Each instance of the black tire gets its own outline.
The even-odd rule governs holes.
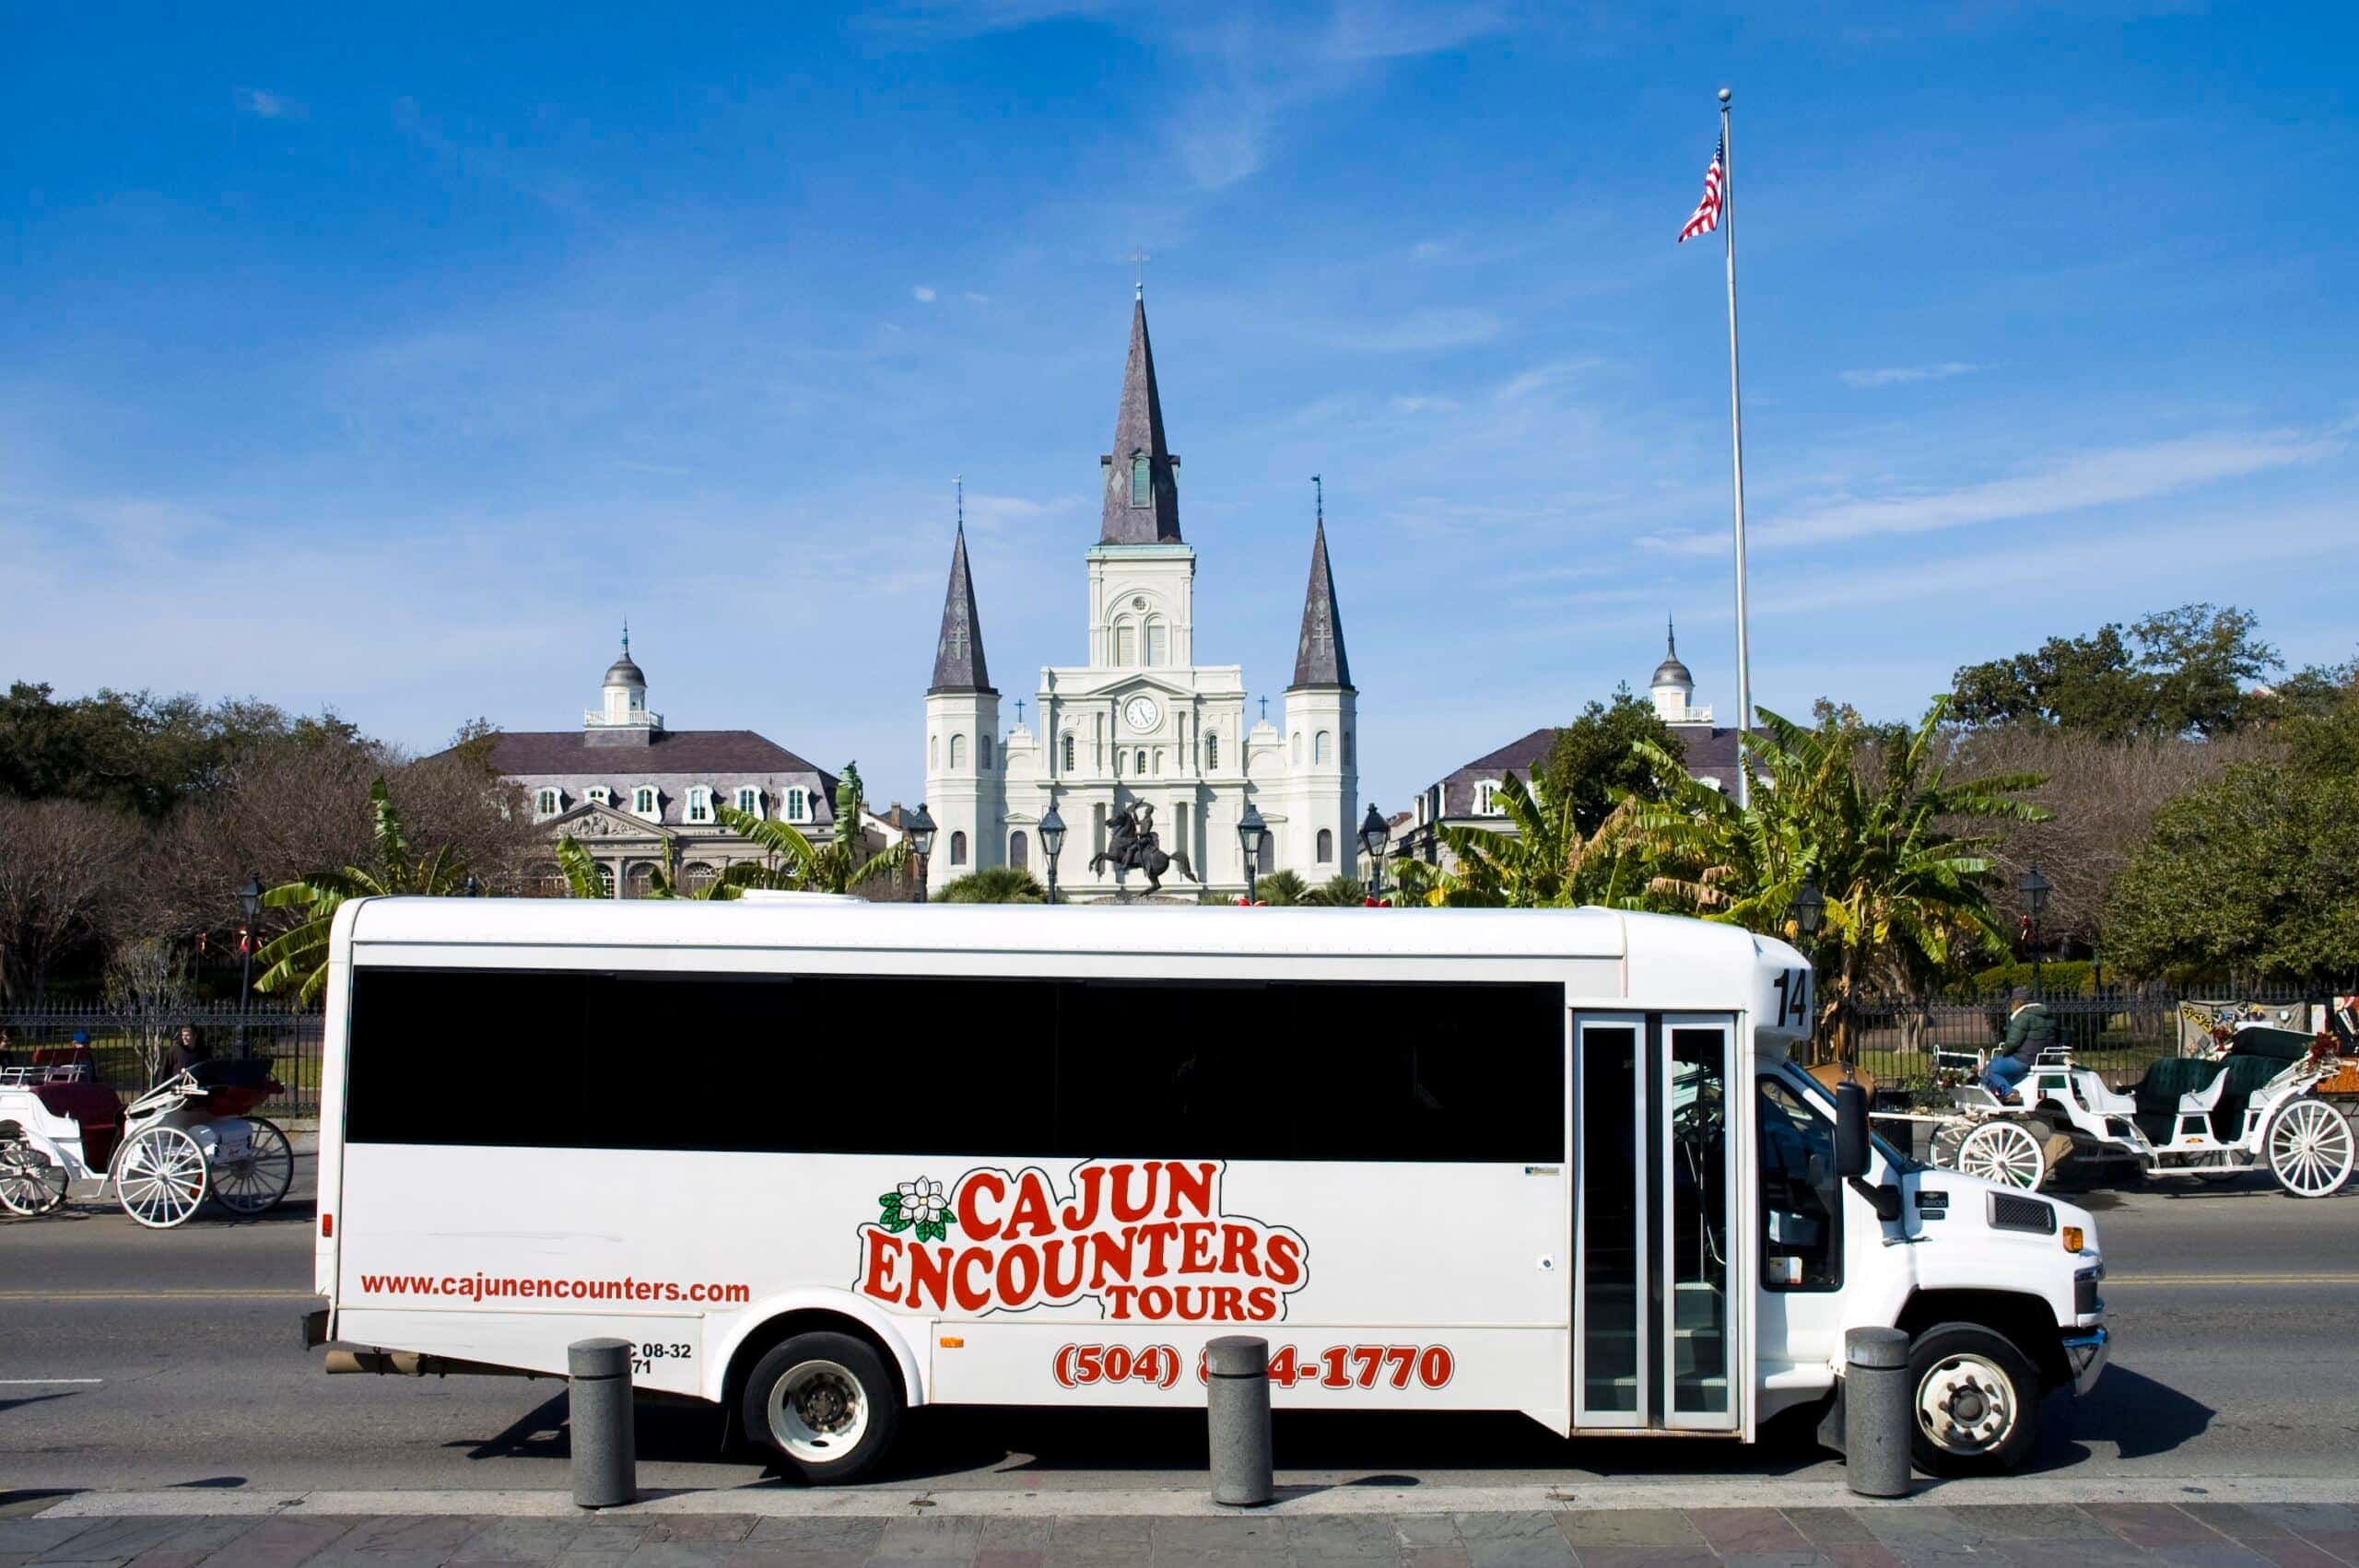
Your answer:
[[[818,1486],[859,1480],[874,1469],[896,1440],[906,1403],[899,1375],[869,1343],[847,1334],[820,1331],[793,1335],[763,1355],[748,1375],[740,1396],[739,1417],[745,1434],[774,1451],[786,1469]],[[803,1398],[790,1403],[799,1378]],[[773,1420],[773,1395],[778,1396],[778,1421]]]
[[[1951,1321],[1932,1326],[1918,1335],[1912,1343],[1908,1372],[1916,1468],[1936,1477],[1990,1475],[2013,1471],[2029,1456],[2037,1441],[2044,1390],[2036,1368],[2019,1348],[2004,1336],[1977,1325]],[[1985,1381],[1995,1372],[2006,1404],[2004,1424],[1983,1436],[1981,1422],[1989,1421],[1988,1411],[1964,1428],[1950,1422],[1952,1432],[1976,1433],[1966,1441],[1938,1440],[1924,1410],[1929,1402],[1940,1398],[1935,1379],[1953,1380],[1965,1376]],[[1976,1410],[1969,1400],[1963,1413],[1974,1418]],[[1953,1401],[1967,1390],[1952,1393]]]

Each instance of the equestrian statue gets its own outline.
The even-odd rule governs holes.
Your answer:
[[[1133,870],[1144,872],[1148,879],[1146,892],[1151,895],[1160,891],[1162,874],[1174,865],[1191,881],[1201,882],[1183,851],[1168,854],[1162,849],[1154,828],[1154,807],[1144,803],[1121,805],[1108,820],[1108,841],[1105,849],[1092,858],[1088,869],[1093,872],[1109,864],[1115,870],[1118,892],[1124,873]]]

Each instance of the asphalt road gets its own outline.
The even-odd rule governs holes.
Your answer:
[[[232,1224],[208,1214],[174,1232],[140,1231],[116,1210],[80,1200],[41,1221],[0,1222],[0,1504],[34,1490],[203,1488],[560,1488],[567,1484],[564,1394],[552,1381],[325,1377],[297,1331],[308,1297],[312,1205],[296,1200],[264,1220]],[[2302,1203],[2257,1182],[2216,1189],[2161,1182],[2140,1191],[2080,1195],[2099,1214],[2118,1355],[2089,1399],[2056,1398],[2036,1468],[2080,1477],[2359,1476],[2359,1193]],[[1277,1418],[1282,1481],[1334,1484],[1388,1475],[1431,1484],[1589,1483],[1603,1477],[1719,1472],[1834,1480],[1838,1464],[1793,1431],[1748,1451],[1711,1443],[1560,1441],[1520,1418],[1297,1412]],[[1202,1418],[1170,1413],[940,1410],[921,1412],[890,1483],[1062,1489],[1202,1484]],[[638,1416],[644,1487],[726,1488],[762,1480],[762,1465],[722,1453],[721,1420],[706,1410],[642,1403]]]

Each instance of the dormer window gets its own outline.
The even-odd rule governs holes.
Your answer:
[[[604,786],[591,786],[585,791],[585,800],[602,807],[611,806],[611,790]]]
[[[538,817],[546,818],[558,814],[560,808],[560,792],[553,788],[543,788],[536,792],[535,802],[535,813]]]
[[[762,790],[754,787],[741,787],[736,790],[735,806],[738,811],[746,814],[757,817],[762,815]]]
[[[1137,453],[1132,459],[1130,505],[1134,508],[1144,508],[1152,505],[1152,470],[1150,458],[1143,453]]]
[[[635,813],[648,820],[657,820],[659,813],[658,796],[655,788],[641,786],[633,790],[632,809]]]
[[[687,792],[686,820],[691,824],[709,824],[713,820],[712,793],[709,787],[698,785],[691,787]]]
[[[806,820],[808,815],[808,797],[806,791],[800,788],[792,788],[785,791],[783,803],[785,821],[799,822]]]

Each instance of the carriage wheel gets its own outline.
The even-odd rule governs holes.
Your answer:
[[[2319,1198],[2337,1192],[2351,1176],[2354,1162],[2354,1137],[2351,1124],[2335,1106],[2322,1100],[2305,1097],[2286,1105],[2271,1118],[2262,1144],[2271,1172],[2286,1192],[2299,1198]]]
[[[44,1213],[63,1204],[70,1179],[64,1165],[53,1162],[27,1140],[14,1139],[0,1143],[0,1207],[13,1213],[29,1217]]]
[[[1966,1134],[1956,1148],[1956,1169],[1965,1174],[2026,1189],[2038,1189],[2047,1173],[2047,1163],[2040,1142],[2027,1128],[2012,1120],[1992,1120]]]
[[[170,1228],[187,1220],[202,1203],[209,1179],[203,1152],[191,1135],[176,1127],[151,1127],[132,1137],[117,1158],[115,1181],[118,1198],[124,1211],[138,1223],[151,1228]]]
[[[214,1196],[232,1213],[255,1216],[279,1204],[291,1186],[294,1161],[288,1139],[275,1123],[257,1117],[252,1118],[247,1153],[238,1159],[216,1161],[211,1173]]]

